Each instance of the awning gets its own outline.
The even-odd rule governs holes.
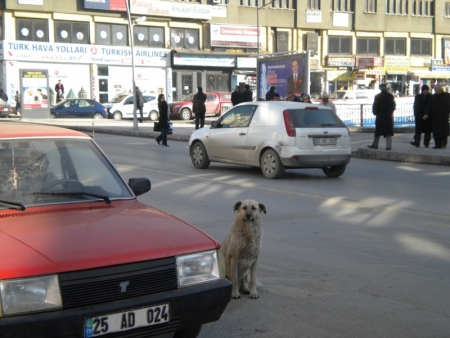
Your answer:
[[[353,81],[355,79],[355,75],[354,72],[350,71],[348,71],[343,73],[338,75],[338,76],[333,79],[333,81]]]
[[[413,74],[419,77],[419,78],[428,79],[450,79],[450,72],[428,72],[424,73],[415,73]]]
[[[386,71],[386,74],[395,75],[407,75],[408,73],[407,71],[395,70],[390,70]]]

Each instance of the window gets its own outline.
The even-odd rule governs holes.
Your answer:
[[[445,8],[444,13],[445,11],[445,17],[450,17],[450,2],[446,2],[445,4]]]
[[[63,43],[67,43],[88,44],[89,42],[89,23],[85,22],[75,22],[55,21],[55,42]]]
[[[331,54],[351,54],[351,37],[340,37],[330,36],[328,40],[329,45],[328,48],[328,53]]]
[[[412,9],[413,15],[418,16],[433,16],[434,14],[434,1],[432,0],[426,0],[422,1],[418,0],[414,0],[413,2]]]
[[[194,29],[171,29],[170,34],[171,47],[176,48],[181,48],[192,49],[199,50],[199,31]]]
[[[407,15],[408,13],[408,0],[386,0],[386,13],[388,14],[403,15]]]
[[[164,29],[161,27],[154,27],[136,26],[133,28],[134,36],[134,44],[137,46],[149,47],[158,48],[165,48]]]
[[[16,24],[16,40],[34,41],[47,42],[49,41],[48,32],[48,24],[47,20],[41,19],[32,19],[18,18]]]
[[[406,55],[406,40],[404,39],[387,38],[385,41],[385,54],[388,55]]]
[[[108,24],[102,23],[96,23],[96,43],[105,45],[126,46],[128,45],[128,33],[127,26],[125,25]]]
[[[365,0],[365,4],[364,11],[367,13],[376,13],[376,0]]]
[[[330,0],[331,11],[338,12],[353,12],[354,10],[354,0]]]
[[[377,38],[357,38],[356,42],[357,44],[357,54],[364,55],[379,55],[379,39]]]
[[[320,10],[320,0],[307,0],[307,9],[310,10]]]
[[[225,115],[220,122],[220,128],[231,128],[248,127],[254,112],[256,110],[256,106],[244,106],[240,107],[237,107]]]
[[[431,39],[411,39],[411,55],[430,56],[431,56]]]

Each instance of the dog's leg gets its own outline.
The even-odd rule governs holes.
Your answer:
[[[240,282],[238,274],[238,269],[239,269],[237,260],[235,257],[231,257],[230,262],[230,276],[232,284],[232,298],[237,299],[241,298],[239,291]]]
[[[242,279],[242,281],[241,290],[243,294],[249,294],[250,292],[249,287],[250,275],[248,271],[248,269]]]
[[[256,289],[256,275],[257,261],[256,259],[252,265],[251,264],[250,271],[250,285],[249,283],[250,298],[255,299],[259,298],[259,296]]]

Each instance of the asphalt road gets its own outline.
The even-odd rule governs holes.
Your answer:
[[[191,165],[186,142],[170,142],[170,148],[159,147],[153,139],[136,138],[97,134],[95,138],[125,178],[134,177],[149,177],[152,183],[152,191],[138,198],[143,202],[164,210],[195,225],[220,241],[224,239],[235,216],[232,207],[238,200],[252,198],[266,205],[267,213],[264,217],[264,237],[258,272],[260,298],[256,300],[245,298],[231,301],[221,319],[203,327],[200,338],[241,337],[334,337],[428,337],[450,337],[450,236],[448,192],[450,187],[448,167],[428,165],[358,159],[353,158],[344,175],[337,179],[329,179],[318,169],[288,171],[282,180],[268,180],[256,169],[214,163],[207,170],[197,170]]]

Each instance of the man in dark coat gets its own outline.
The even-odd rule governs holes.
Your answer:
[[[140,113],[140,122],[143,123],[143,112],[144,100],[143,95],[139,88],[140,87],[136,87],[136,106]]]
[[[199,124],[201,129],[204,127],[205,116],[206,112],[206,107],[205,103],[207,98],[206,94],[203,91],[202,87],[198,87],[198,92],[194,95],[193,100],[193,111],[195,115],[195,130],[199,129]]]
[[[381,90],[381,92],[375,96],[373,106],[373,114],[376,116],[374,140],[372,144],[367,147],[374,149],[378,149],[378,145],[380,137],[383,136],[386,138],[386,150],[392,150],[392,137],[394,134],[393,130],[394,124],[393,115],[396,108],[396,104],[393,95],[388,92],[385,84],[381,84],[379,87]]]
[[[435,94],[431,95],[428,103],[426,108],[426,112],[424,118],[427,119],[431,117],[432,129],[435,145],[434,149],[446,148],[449,134],[449,124],[450,102],[450,94],[448,93],[442,92],[442,88],[438,83],[434,87]]]
[[[421,134],[424,133],[424,146],[428,149],[431,138],[432,127],[431,124],[431,118],[424,119],[425,112],[429,99],[431,96],[429,93],[429,86],[423,85],[421,88],[421,93],[416,95],[415,98],[413,107],[414,111],[415,123],[415,130],[414,141],[409,143],[416,147],[420,147],[421,138]]]
[[[266,101],[272,101],[275,93],[276,88],[275,86],[271,86],[271,87],[267,93],[266,94],[266,98],[265,96]]]
[[[253,94],[251,90],[250,91],[250,86],[247,84],[245,84],[245,90],[243,92],[243,102],[252,102],[253,100]]]
[[[231,99],[233,106],[237,106],[236,105],[243,102],[243,96],[241,92],[240,93],[240,88],[239,86],[235,86],[235,91],[232,93],[231,98]]]

